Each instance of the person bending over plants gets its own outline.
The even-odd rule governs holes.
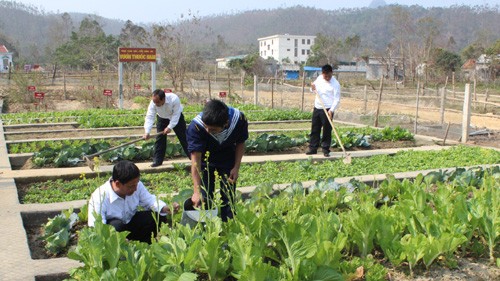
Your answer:
[[[97,218],[100,214],[103,223],[111,225],[118,231],[129,231],[127,239],[150,243],[152,235],[156,236],[157,224],[166,222],[166,215],[171,213],[170,208],[162,201],[158,199],[154,195],[150,194],[144,185],[140,180],[140,172],[137,166],[132,162],[124,160],[114,165],[113,169],[112,176],[109,180],[93,192],[89,201],[88,214],[88,225],[93,227]],[[175,213],[179,209],[179,205],[175,201],[173,205]],[[140,206],[145,211],[138,211]]]
[[[165,93],[162,89],[158,89],[153,92],[149,106],[145,117],[145,121],[144,125],[145,133],[143,137],[145,140],[149,139],[156,115],[156,128],[158,133],[163,132],[163,134],[157,135],[155,143],[152,167],[156,167],[162,165],[166,153],[167,141],[167,134],[173,130],[175,133],[183,149],[184,153],[189,157],[187,149],[186,134],[186,124],[183,112],[183,107],[178,96],[172,93]]]
[[[216,172],[220,183],[222,204],[220,211],[222,220],[226,221],[234,216],[231,207],[233,200],[241,162],[245,147],[245,142],[248,138],[248,124],[247,120],[242,112],[235,108],[229,107],[226,104],[219,100],[212,99],[207,102],[202,112],[196,116],[190,124],[187,130],[188,150],[191,156],[191,172],[194,188],[194,192],[191,198],[194,206],[200,206],[203,200],[206,209],[213,209],[214,205],[213,198],[215,186]]]

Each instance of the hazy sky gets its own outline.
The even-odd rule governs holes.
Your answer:
[[[77,12],[95,14],[107,18],[127,20],[130,19],[135,23],[164,22],[173,22],[179,19],[182,14],[186,14],[190,11],[200,16],[204,16],[225,13],[234,13],[248,10],[259,9],[269,9],[281,7],[290,7],[298,5],[313,7],[329,10],[334,10],[342,8],[367,7],[373,0],[352,0],[348,1],[332,0],[304,0],[300,1],[292,0],[215,0],[195,1],[179,0],[173,1],[163,0],[16,0],[12,2],[19,2],[30,5],[30,4],[48,13],[52,12],[56,13],[61,12]],[[426,7],[431,7],[435,6],[446,7],[453,5],[486,5],[493,6],[500,5],[500,0],[390,0],[385,0],[386,4],[418,5]]]

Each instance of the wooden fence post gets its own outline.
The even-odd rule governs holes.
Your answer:
[[[440,113],[440,124],[443,125],[444,123],[445,108],[446,92],[445,88],[440,88],[441,96]]]
[[[366,86],[365,84],[363,93],[364,101],[364,111],[363,111],[366,116],[367,113],[367,100],[368,102],[367,97],[367,84]]]
[[[487,104],[489,96],[489,90],[487,87],[485,94],[485,98],[484,109],[483,109],[486,113]]]
[[[456,98],[455,85],[455,72],[452,72],[452,86],[453,98]]]
[[[462,131],[461,143],[466,143],[468,139],[469,133],[470,122],[471,114],[470,109],[471,111],[471,101],[470,88],[470,84],[468,83],[465,85],[464,102],[463,106]]]
[[[419,96],[420,88],[420,82],[421,81],[417,80],[417,85],[416,102],[416,109],[414,125],[414,134],[417,134],[418,120],[419,103],[419,99],[420,95]]]
[[[305,71],[303,71],[302,80],[302,89],[301,106],[301,111],[304,111],[304,104],[305,88]]]
[[[256,75],[254,75],[254,105],[258,105],[258,76]]]
[[[274,109],[274,78],[271,78],[271,108]]]
[[[210,72],[208,75],[208,94],[210,100],[211,98],[211,87]]]
[[[378,97],[376,113],[374,123],[374,127],[378,127],[378,120],[380,109],[381,102],[383,89],[384,76],[382,76],[380,83],[380,88]]]

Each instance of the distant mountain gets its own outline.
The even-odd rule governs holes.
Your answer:
[[[200,18],[191,43],[197,47],[206,59],[258,51],[257,38],[278,34],[315,35],[319,33],[344,40],[347,36],[359,35],[361,39],[361,49],[370,52],[384,51],[394,38],[393,33],[399,29],[391,20],[394,9],[399,8],[409,13],[414,22],[431,17],[438,26],[439,34],[435,43],[439,46],[446,46],[451,50],[456,52],[478,40],[485,43],[492,42],[500,37],[500,15],[498,6],[483,6],[479,7],[455,6],[448,8],[424,8],[420,6],[403,6],[385,5],[384,0],[375,0],[370,4],[377,8],[341,9],[331,11],[302,6],[262,10],[256,10],[233,14],[223,14],[204,17]],[[44,55],[47,48],[54,48],[54,33],[62,15],[42,12],[33,7],[9,1],[0,1],[0,42],[8,42],[24,60],[41,62],[49,59]],[[93,15],[70,13],[74,28],[78,28],[81,20],[87,16],[91,16],[97,20],[108,34],[118,35],[125,21],[108,19]],[[177,26],[182,26],[184,22],[178,22]],[[151,26],[143,26],[149,31]],[[446,44],[454,41],[453,45]]]
[[[402,6],[388,5],[377,8],[341,9],[332,11],[300,6],[267,10],[257,10],[229,15],[220,15],[202,18],[200,22],[200,37],[196,42],[206,45],[207,38],[201,36],[203,28],[209,27],[212,35],[208,39],[223,38],[228,45],[251,46],[257,51],[257,38],[278,34],[315,35],[319,33],[337,38],[344,39],[348,36],[360,35],[361,39],[362,49],[376,52],[384,50],[394,37],[393,33],[399,29],[391,20],[393,9],[400,8],[409,13],[415,22],[427,18],[434,18],[440,32],[436,44],[445,47],[452,36],[455,45],[448,47],[453,51],[459,51],[477,40],[486,40],[491,44],[500,37],[500,18],[499,7],[479,7],[455,6],[448,8],[431,8],[427,9],[420,6]],[[415,34],[419,31],[415,30]]]
[[[382,7],[387,5],[385,1],[383,0],[372,0],[372,1],[368,7],[371,8],[375,8]]]

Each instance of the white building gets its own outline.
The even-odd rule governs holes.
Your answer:
[[[9,67],[13,67],[12,66],[13,60],[12,62],[13,53],[8,51],[6,47],[4,45],[0,45],[0,73],[5,72],[3,73],[9,72]]]
[[[278,64],[285,63],[304,64],[311,53],[311,47],[314,43],[316,36],[311,36],[293,35],[285,34],[283,35],[274,35],[262,38],[258,38],[259,46],[259,53],[262,58],[266,59],[271,57],[280,63]]]

